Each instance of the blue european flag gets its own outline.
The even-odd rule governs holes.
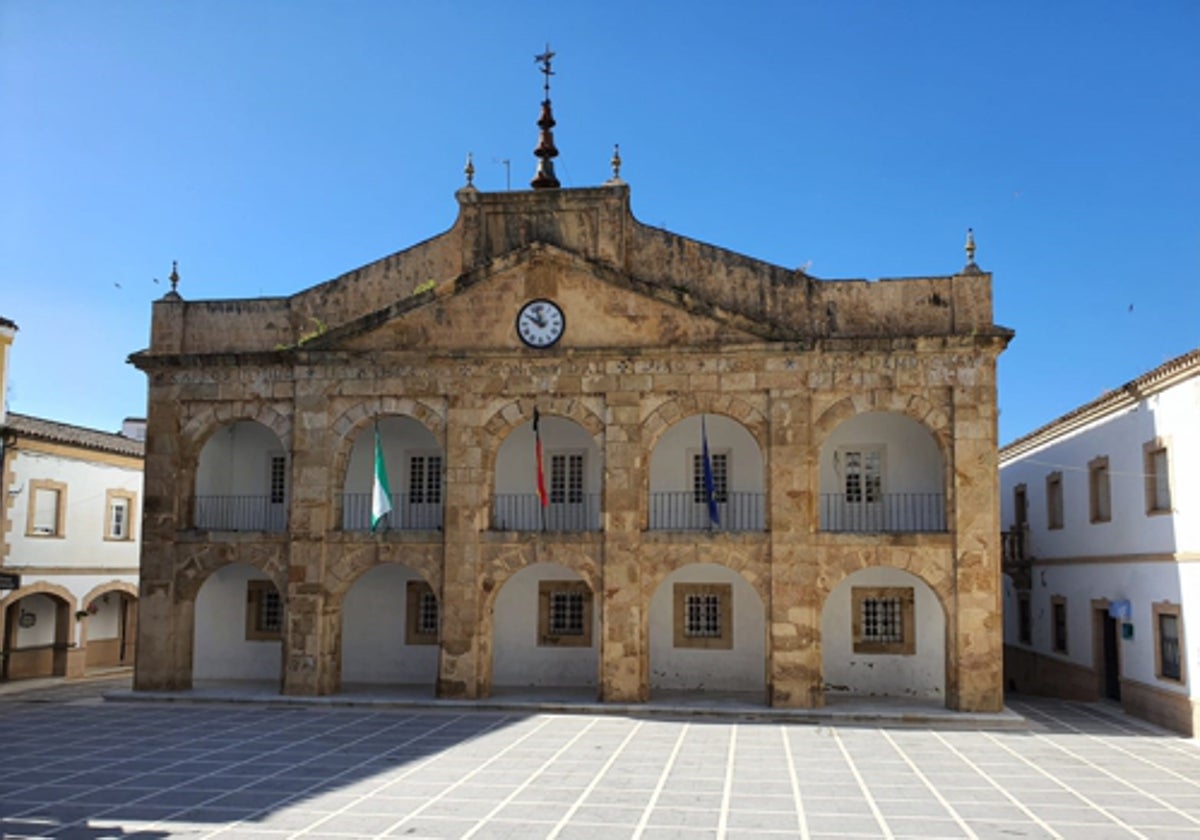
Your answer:
[[[710,526],[719,525],[719,514],[716,497],[714,479],[707,437],[705,418],[702,414],[702,443],[703,477],[705,496],[710,522]]]

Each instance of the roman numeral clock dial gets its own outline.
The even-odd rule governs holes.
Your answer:
[[[519,337],[530,348],[543,349],[553,346],[561,337],[565,328],[565,316],[558,305],[547,299],[537,299],[527,303],[519,310],[516,321],[516,327]]]

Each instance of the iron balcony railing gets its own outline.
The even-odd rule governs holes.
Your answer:
[[[673,491],[669,492],[650,492],[649,497],[649,529],[654,530],[697,530],[758,531],[765,530],[764,504],[765,494],[760,492],[730,492],[717,500],[717,522],[711,522],[709,507],[704,498],[691,491]]]
[[[443,522],[443,507],[441,502],[412,501],[408,494],[393,493],[390,497],[392,509],[380,522],[375,531],[400,530],[441,530]],[[372,493],[344,493],[343,498],[343,531],[371,531],[372,505]]]
[[[194,524],[196,528],[208,530],[235,531],[281,532],[286,530],[287,506],[285,502],[272,502],[269,495],[204,495],[195,497]]]
[[[821,530],[829,532],[872,533],[894,533],[945,532],[947,528],[944,496],[940,493],[906,493],[882,494],[872,501],[849,501],[844,493],[820,495],[820,516]]]
[[[582,494],[571,497],[571,501],[558,502],[554,501],[543,507],[537,494],[496,494],[493,499],[492,528],[498,531],[547,531],[570,532],[596,531],[600,529],[600,494]]]

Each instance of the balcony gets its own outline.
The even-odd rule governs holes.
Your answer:
[[[820,527],[823,532],[854,533],[940,533],[947,531],[944,495],[940,493],[904,493],[882,494],[874,501],[848,501],[844,493],[820,495]]]
[[[536,494],[496,494],[493,499],[492,520],[492,529],[499,531],[538,531],[575,532],[598,531],[600,527],[600,494],[582,494],[575,497],[579,501],[563,502],[552,502],[544,508],[540,503],[540,497]]]
[[[649,530],[680,530],[687,531],[706,530],[739,531],[765,531],[764,503],[766,494],[759,492],[731,492],[726,494],[724,500],[717,503],[718,521],[711,524],[707,504],[692,491],[658,491],[649,493]]]
[[[286,530],[287,506],[282,502],[272,502],[270,495],[199,495],[195,497],[194,518],[194,527],[206,530],[229,531],[279,532]]]
[[[410,495],[393,493],[390,498],[392,509],[380,522],[375,531],[440,531],[443,523],[443,507],[441,502],[412,501]],[[343,527],[345,531],[371,531],[372,493],[343,493]]]

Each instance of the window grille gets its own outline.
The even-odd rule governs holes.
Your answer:
[[[884,598],[867,598],[862,601],[862,641],[874,643],[899,643],[904,641],[903,602],[900,597],[886,597]]]
[[[729,467],[729,452],[710,452],[710,460],[713,478],[714,500],[722,505],[728,501]],[[692,472],[693,476],[693,501],[697,504],[707,504],[707,498],[704,479],[703,452],[693,454]]]
[[[409,467],[409,496],[412,504],[440,504],[442,500],[442,455],[415,455],[410,458]]]
[[[282,629],[282,601],[278,591],[272,588],[262,590],[259,600],[258,631],[265,633],[279,633]]]
[[[882,499],[882,451],[878,449],[865,449],[863,450],[849,450],[844,453],[845,498],[848,503],[876,503]]]
[[[549,500],[551,504],[579,504],[583,502],[584,466],[584,458],[582,453],[552,454],[550,460],[551,472],[550,477]]]
[[[684,636],[692,638],[718,638],[722,636],[721,619],[721,609],[720,596],[716,594],[688,594],[685,598],[685,613]]]
[[[584,593],[576,591],[555,591],[550,594],[549,628],[548,632],[553,635],[564,635],[579,636],[584,634]]]
[[[286,457],[281,455],[271,456],[270,465],[269,484],[270,504],[283,504],[286,499]]]
[[[1181,680],[1181,669],[1178,616],[1173,614],[1158,614],[1160,658],[1161,662],[1160,671],[1163,678]]]
[[[432,591],[426,590],[420,594],[418,606],[417,632],[423,635],[436,635],[438,631],[438,606],[436,597]]]

